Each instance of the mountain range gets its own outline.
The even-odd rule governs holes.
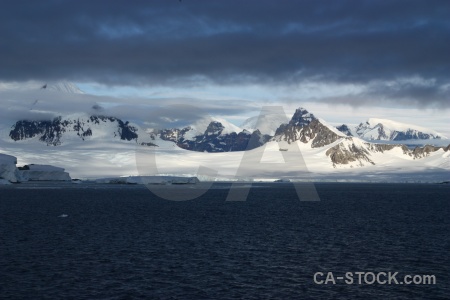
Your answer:
[[[251,118],[244,122],[241,128],[217,118],[208,121],[200,120],[190,126],[159,129],[144,127],[135,123],[112,116],[97,114],[79,113],[66,116],[61,115],[49,120],[36,120],[22,119],[15,122],[7,133],[2,132],[0,146],[0,153],[13,153],[20,158],[20,151],[24,152],[26,157],[39,156],[58,153],[71,159],[59,159],[67,170],[79,168],[74,165],[75,157],[82,152],[84,157],[89,156],[89,148],[94,157],[100,155],[103,161],[108,155],[116,158],[112,160],[120,166],[128,165],[122,174],[107,174],[120,175],[130,174],[131,152],[154,150],[158,151],[160,160],[168,167],[165,174],[193,174],[191,165],[197,165],[203,161],[203,165],[212,165],[225,170],[223,176],[229,177],[230,173],[229,167],[235,170],[244,151],[256,154],[262,151],[264,159],[272,163],[282,163],[284,154],[294,151],[293,146],[298,145],[309,170],[316,174],[332,174],[338,169],[349,170],[353,169],[373,170],[374,166],[379,166],[390,172],[406,172],[412,168],[416,173],[422,170],[435,169],[440,175],[447,174],[450,168],[449,155],[449,146],[441,147],[432,145],[434,140],[447,139],[433,130],[383,119],[372,118],[354,127],[344,124],[335,128],[306,109],[300,107],[294,113],[287,123],[275,124],[279,121],[286,120],[286,116],[271,114]],[[246,170],[246,174],[251,177],[299,177],[305,170],[297,170],[286,167],[278,169],[272,164],[270,169],[260,169],[259,165],[250,170]],[[83,93],[77,87],[70,84],[58,84],[60,93]],[[418,140],[425,141],[429,144],[412,148],[400,143],[407,140]],[[118,148],[126,150],[126,159],[119,160],[116,156]],[[87,175],[107,175],[101,172],[91,173]],[[193,153],[212,153],[199,156]],[[220,155],[221,163],[214,154]],[[52,87],[45,84],[45,90]],[[377,172],[381,174],[382,169],[378,168]],[[263,125],[256,129],[257,123]]]
[[[439,133],[433,130],[415,125],[407,124],[385,119],[371,118],[364,123],[360,123],[359,125],[352,128],[345,124],[337,127],[337,129],[349,136],[356,136],[367,140],[386,141],[424,140],[442,139],[440,138],[448,139]]]

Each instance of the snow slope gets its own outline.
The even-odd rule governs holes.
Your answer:
[[[337,135],[342,137],[346,137],[347,135],[344,133],[340,131],[335,127],[331,125],[327,122],[324,120],[320,118],[319,117],[319,121],[326,127],[331,131]]]
[[[117,176],[157,175],[162,176],[196,176],[202,179],[218,180],[253,179],[274,179],[285,178],[293,180],[322,181],[333,181],[408,182],[413,181],[432,182],[449,180],[450,172],[449,151],[437,150],[422,158],[416,158],[403,152],[402,147],[394,147],[389,150],[382,151],[375,149],[375,144],[368,143],[358,138],[342,138],[329,145],[316,148],[311,147],[312,140],[307,143],[300,142],[270,141],[264,146],[248,151],[213,153],[195,152],[179,148],[172,142],[157,139],[153,141],[159,147],[143,147],[139,145],[127,143],[112,144],[107,142],[91,143],[81,143],[49,147],[42,145],[20,145],[0,142],[0,153],[16,153],[20,150],[19,165],[33,162],[48,161],[69,171],[74,178],[93,178]],[[340,165],[333,165],[332,156],[326,153],[334,147],[350,150],[356,148],[361,149],[370,161],[363,158]],[[199,172],[200,166],[210,169],[215,174]],[[150,162],[156,160],[156,167]],[[280,147],[288,151],[279,151]],[[285,162],[285,157],[291,158]],[[294,150],[300,149],[300,153]]]

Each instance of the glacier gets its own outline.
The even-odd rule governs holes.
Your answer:
[[[179,148],[172,142],[157,139],[153,141],[159,147],[145,147],[132,143],[110,143],[106,142],[69,144],[56,147],[51,147],[41,144],[0,143],[0,151],[4,153],[22,153],[18,159],[20,164],[28,164],[34,161],[49,161],[70,171],[71,175],[77,178],[88,179],[128,176],[162,176],[197,177],[203,180],[221,181],[238,180],[275,180],[281,178],[304,181],[354,181],[377,182],[437,182],[450,180],[450,151],[440,148],[435,151],[425,151],[417,157],[400,146],[393,147],[389,149],[377,149],[376,145],[357,138],[340,137],[328,146],[312,147],[314,140],[310,139],[305,143],[299,140],[293,141],[273,140],[260,147],[248,151],[249,157],[262,157],[260,162],[256,162],[246,169],[239,169],[245,151],[208,153],[191,151]],[[349,162],[347,164],[333,163],[332,157],[326,153],[335,147],[350,152],[355,149],[364,154],[360,158]],[[291,165],[285,163],[280,148],[291,150],[298,146],[306,165],[304,169],[298,169]],[[201,166],[217,171],[217,175],[208,177],[198,173]],[[151,159],[156,162],[157,169],[152,168]]]

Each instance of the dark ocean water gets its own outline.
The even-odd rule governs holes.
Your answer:
[[[300,202],[291,184],[263,184],[251,190],[247,202],[225,202],[228,189],[213,189],[197,200],[177,202],[159,199],[142,186],[80,185],[60,188],[51,185],[32,188],[24,184],[0,188],[0,299],[225,299],[242,298],[249,299],[338,298],[445,299],[450,297],[450,185],[400,184],[316,184],[321,202]],[[437,285],[416,285],[346,284],[340,281],[336,284],[316,285],[312,279],[316,272],[333,272],[337,276],[359,271],[368,272],[399,272],[399,279],[408,274],[431,274],[436,276]]]

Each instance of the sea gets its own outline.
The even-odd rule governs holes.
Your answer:
[[[245,201],[226,201],[230,186],[226,183],[215,184],[199,198],[186,201],[172,201],[160,198],[142,185],[26,183],[0,187],[0,299],[352,299],[450,299],[450,185],[436,184],[315,183],[320,201],[300,201],[291,183],[254,183]],[[408,275],[422,284],[407,284],[404,279]]]

